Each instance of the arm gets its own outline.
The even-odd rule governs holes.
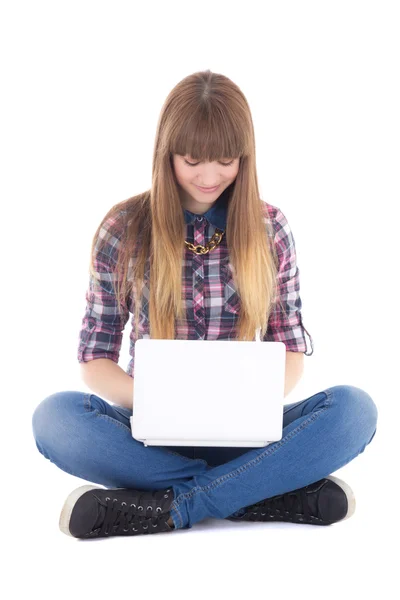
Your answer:
[[[94,393],[104,399],[120,405],[131,410],[133,409],[133,378],[128,375],[117,363],[110,359],[100,358],[87,362],[81,363],[81,375],[84,382]]]
[[[304,354],[301,352],[296,352],[286,351],[285,379],[285,385],[284,396],[286,397],[294,388],[302,376],[304,368]]]
[[[118,364],[119,357],[124,328],[129,318],[129,310],[126,304],[121,308],[117,302],[114,284],[117,280],[116,267],[121,241],[123,224],[115,215],[103,221],[98,234],[94,248],[94,259],[95,277],[90,273],[89,284],[86,294],[86,307],[79,336],[78,359],[81,366],[81,376],[83,381],[93,392],[104,399],[128,408],[132,410],[133,380]]]
[[[277,298],[270,313],[267,330],[262,341],[282,341],[286,346],[287,351],[296,353],[300,352],[309,357],[313,352],[313,342],[311,336],[304,326],[302,320],[302,301],[300,295],[300,273],[297,261],[296,247],[293,234],[286,217],[279,208],[275,207],[272,219],[274,232],[274,244],[278,258],[279,264],[277,276]],[[307,353],[307,344],[305,333],[309,335],[311,346],[311,353]]]

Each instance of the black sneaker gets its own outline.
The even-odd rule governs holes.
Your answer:
[[[169,510],[174,498],[172,487],[164,490],[144,491],[122,488],[99,488],[92,485],[83,485],[72,491],[67,498],[61,511],[59,526],[63,533],[78,538],[91,538],[106,537],[118,535],[136,535],[171,531],[175,529],[167,523],[170,516]]]
[[[354,493],[347,483],[334,476],[329,476],[304,487],[265,499],[234,513],[226,519],[234,521],[286,521],[296,523],[320,525],[329,525],[338,521],[347,519],[353,515],[356,503]],[[235,516],[238,512],[244,512]]]

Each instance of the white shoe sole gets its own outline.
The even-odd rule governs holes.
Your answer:
[[[82,485],[71,492],[66,499],[61,511],[59,522],[59,527],[62,532],[69,536],[74,537],[71,533],[69,529],[69,525],[71,517],[72,511],[78,499],[85,493],[93,489],[98,489],[99,486],[89,485]]]

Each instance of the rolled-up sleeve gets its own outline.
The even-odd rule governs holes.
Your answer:
[[[94,265],[96,278],[89,274],[89,282],[86,292],[86,306],[79,334],[78,353],[78,363],[87,362],[99,358],[108,358],[118,363],[124,328],[129,318],[129,310],[125,305],[120,311],[114,289],[116,261],[120,242],[115,227],[115,218],[106,221],[101,227],[94,251]]]
[[[291,229],[285,215],[277,208],[273,225],[275,233],[274,241],[279,261],[279,267],[277,279],[277,300],[274,305],[269,318],[267,330],[263,341],[280,341],[284,343],[287,351],[301,352],[308,356],[312,354],[314,350],[312,337],[303,325],[301,309],[302,309],[302,301],[300,295],[300,272],[297,262],[295,243]],[[307,353],[306,332],[309,337],[311,346],[311,352]]]

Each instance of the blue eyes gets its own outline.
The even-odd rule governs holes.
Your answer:
[[[201,163],[197,162],[199,163],[191,163],[184,159],[185,164],[189,166],[196,166]],[[228,163],[224,163],[220,162],[221,165],[225,166],[229,166],[233,164],[234,160],[232,160],[232,161]]]

